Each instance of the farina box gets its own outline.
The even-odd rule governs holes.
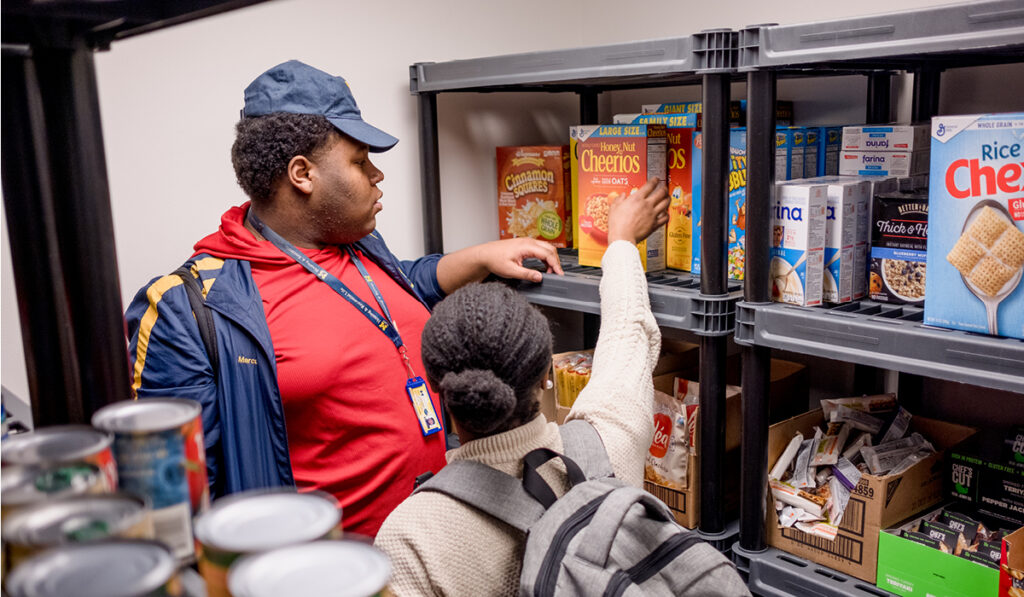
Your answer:
[[[730,130],[728,200],[727,274],[730,279],[742,280],[745,257],[745,226],[747,175],[746,164],[746,129],[737,127]],[[693,210],[692,261],[691,272],[696,275],[701,272],[702,184],[703,136],[701,131],[695,130],[692,137],[692,166]]]
[[[558,248],[571,245],[571,230],[572,224],[570,198],[568,146],[511,146],[496,148],[499,233],[501,239],[522,237],[537,238],[551,243]]]
[[[826,233],[825,211],[827,200],[827,186],[816,183],[791,181],[777,184],[772,220],[772,239],[771,260],[772,296],[774,301],[806,306],[820,305],[822,301],[823,257]]]
[[[976,431],[968,427],[915,416],[910,423],[909,432],[918,432],[933,443],[937,451],[900,474],[881,476],[865,473],[853,492],[835,539],[831,541],[804,533],[794,528],[779,529],[776,511],[769,499],[767,543],[774,547],[872,583],[876,580],[879,537],[879,530],[890,527],[942,501],[942,458],[947,449],[972,435]],[[823,422],[822,410],[818,409],[769,427],[768,462],[774,464],[798,430],[806,437],[813,436],[815,427]]]
[[[669,219],[666,232],[666,267],[690,271],[692,264],[693,213],[692,164],[691,154],[694,129],[681,124],[688,115],[672,116],[667,124],[668,154],[668,189],[670,196]]]
[[[658,124],[631,124],[627,125],[593,125],[570,127],[570,136],[576,140],[578,189],[579,253],[579,264],[599,267],[608,242],[608,210],[611,202],[641,187],[651,176],[665,181],[667,172],[667,145],[666,126]],[[665,269],[665,229],[654,231],[639,247],[641,259],[646,271]]]
[[[848,303],[853,297],[853,283],[855,267],[855,251],[857,236],[857,226],[858,200],[863,186],[859,183],[830,183],[828,187],[826,209],[826,238],[825,242],[822,298],[826,303]]]
[[[916,125],[885,125],[851,126],[843,127],[843,133],[842,150],[860,151],[911,152],[923,149],[927,151],[929,142],[929,127],[926,123]]]
[[[840,156],[839,175],[870,175],[907,177],[927,173],[929,165],[929,150],[922,150],[911,152],[855,151],[843,150]]]
[[[875,197],[872,212],[873,224],[869,283],[871,300],[888,303],[920,305],[925,299],[928,269],[927,264],[929,203],[927,195],[920,193],[887,193]]]
[[[934,117],[932,121],[932,158],[931,167],[927,297],[924,314],[925,324],[1024,339],[1024,287],[1020,283],[1024,261],[1024,168],[1021,164],[1024,153],[1024,113]]]
[[[804,177],[804,156],[805,142],[804,131],[802,127],[784,127],[776,130],[776,160],[775,164],[776,180],[781,181],[799,179]]]

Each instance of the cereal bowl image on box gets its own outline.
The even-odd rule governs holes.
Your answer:
[[[1024,339],[1024,286],[1020,284],[1024,264],[1024,113],[938,117],[932,120],[932,167],[925,314],[927,324]]]

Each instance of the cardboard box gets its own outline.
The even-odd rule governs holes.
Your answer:
[[[969,504],[983,512],[1014,521],[1019,525],[1024,524],[1024,470],[1009,459],[1000,457],[1000,437],[990,433],[977,435],[951,449],[948,464],[947,496],[958,503]]]
[[[1008,536],[1003,538],[999,582],[999,597],[1020,597],[1024,592],[1024,527]]]
[[[694,198],[692,185],[693,165],[691,160],[693,128],[674,125],[675,116],[667,125],[668,149],[668,188],[670,196],[669,217],[666,233],[666,267],[690,271],[692,264],[693,209]]]
[[[729,165],[729,174],[727,258],[727,274],[730,279],[742,280],[745,257],[745,232],[747,173],[746,166],[746,128],[735,128],[730,130]],[[692,259],[691,272],[696,275],[701,271],[702,188],[703,136],[702,131],[694,130],[692,137],[692,165],[693,211]]]
[[[699,523],[699,462],[696,448],[690,452],[687,475],[687,490],[678,490],[645,480],[645,489],[666,503],[679,523],[687,528],[695,528]],[[738,511],[741,427],[742,395],[729,393],[726,398],[725,477],[725,512],[729,514]],[[800,364],[772,358],[770,372],[769,399],[772,413],[783,412],[788,405],[806,403],[807,383],[805,367]],[[671,394],[673,379],[678,376],[687,379],[698,379],[699,363],[692,363],[689,369],[654,377],[655,388]],[[740,359],[737,355],[726,360],[726,384],[736,386],[740,382]]]
[[[998,588],[999,570],[969,560],[901,537],[899,532],[904,529],[910,530],[917,525],[919,517],[897,527],[883,530],[879,536],[877,586],[898,595],[923,597],[934,595],[953,597],[974,597],[980,595],[994,595]],[[936,512],[930,512],[924,518],[930,517]]]
[[[917,125],[891,125],[849,126],[843,127],[842,149],[857,151],[879,151],[890,152],[895,151],[910,152],[929,148],[929,127],[926,123]]]
[[[1020,167],[1024,129],[1024,113],[1011,114],[935,117],[932,122],[932,156],[929,198],[928,278],[923,322],[930,325],[1024,339],[1024,284],[1020,284],[1024,259],[1020,246],[1024,241],[1024,170]],[[995,227],[1001,231],[997,236],[991,232]]]
[[[839,175],[872,175],[905,177],[928,173],[930,155],[928,150],[909,152],[854,151],[843,150],[840,156]]]
[[[802,184],[791,181],[777,185],[772,220],[773,239],[771,253],[772,300],[804,306],[820,305],[822,301],[824,250],[826,235],[826,220],[827,186],[808,182]]]
[[[579,236],[579,265],[599,267],[608,242],[607,218],[609,205],[616,197],[628,195],[632,190],[639,188],[652,176],[665,181],[667,170],[667,139],[665,126],[657,124],[631,124],[627,125],[591,125],[570,127],[571,149],[576,166],[576,194],[573,203],[573,214],[578,222]],[[639,245],[641,260],[646,271],[665,269],[665,230],[661,228],[653,233]]]
[[[879,476],[864,474],[851,497],[835,540],[831,541],[804,533],[792,528],[780,529],[775,508],[771,504],[767,509],[767,540],[769,545],[869,582],[875,583],[878,553],[879,531],[892,526],[942,501],[943,454],[950,447],[964,440],[976,431],[972,428],[916,416],[911,420],[909,432],[919,432],[935,446],[936,452],[898,475]],[[817,409],[771,426],[769,430],[768,451],[768,466],[772,467],[797,431],[809,438],[823,421],[822,411]]]
[[[524,237],[541,239],[561,248],[571,246],[572,226],[569,177],[569,159],[568,146],[510,146],[496,148],[499,235],[501,239]]]

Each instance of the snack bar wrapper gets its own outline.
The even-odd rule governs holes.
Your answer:
[[[824,399],[820,401],[825,420],[830,422],[832,412],[839,406],[844,406],[851,409],[870,414],[874,414],[886,412],[890,412],[897,409],[897,400],[895,394],[891,393],[877,395],[860,397],[828,399]]]

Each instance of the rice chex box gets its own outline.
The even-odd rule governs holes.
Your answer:
[[[1024,265],[1024,113],[965,115],[932,118],[932,147],[926,293],[924,319],[926,324],[1024,339],[1024,286],[1020,284]]]
[[[626,125],[587,125],[570,127],[570,146],[576,154],[573,158],[576,168],[576,193],[574,215],[578,213],[579,242],[579,264],[599,267],[608,243],[608,215],[611,202],[641,187],[653,176],[665,181],[667,170],[667,144],[666,127],[661,124],[630,124]],[[665,269],[665,228],[660,228],[638,246],[645,271]]]

